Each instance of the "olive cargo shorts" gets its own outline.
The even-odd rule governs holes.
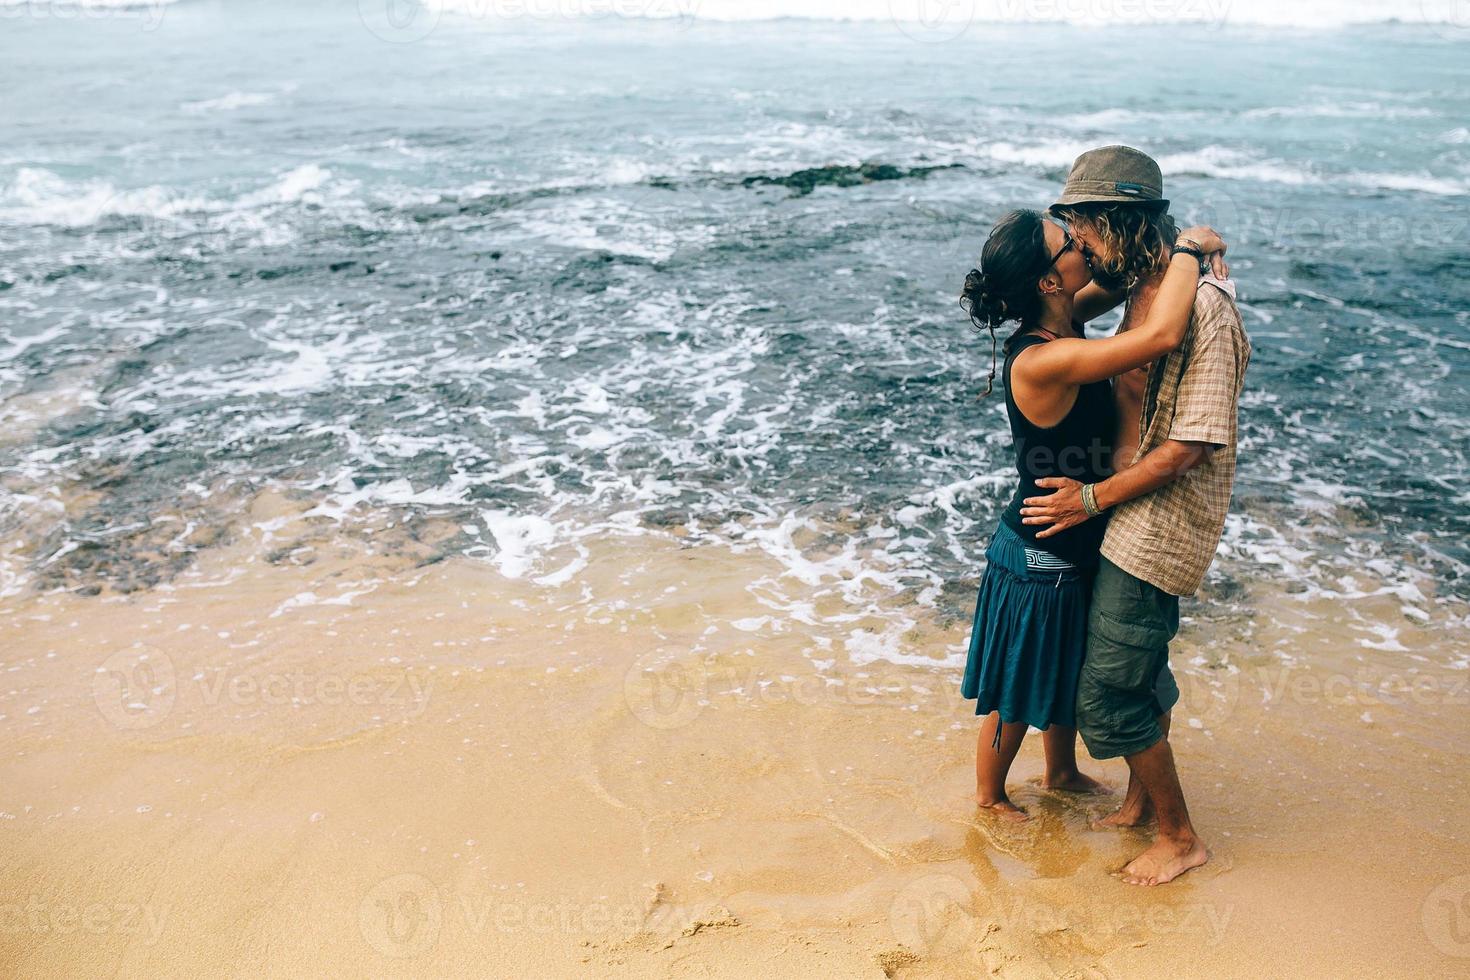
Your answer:
[[[1136,754],[1150,747],[1164,736],[1157,719],[1179,701],[1179,691],[1168,664],[1168,646],[1178,629],[1178,598],[1136,577],[1101,556],[1089,610],[1087,647],[1078,687],[1077,724],[1086,748],[1096,760]]]

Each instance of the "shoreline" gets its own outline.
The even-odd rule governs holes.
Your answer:
[[[1445,911],[1470,890],[1470,841],[1457,812],[1470,795],[1467,642],[1440,624],[1404,624],[1398,652],[1360,646],[1346,603],[1259,595],[1237,626],[1184,624],[1173,658],[1183,693],[1174,739],[1194,819],[1213,851],[1210,864],[1161,889],[1136,889],[1108,876],[1145,843],[1138,833],[1089,830],[1110,800],[1040,790],[1040,745],[1033,732],[1011,775],[1016,798],[1036,819],[1017,827],[986,820],[970,802],[977,721],[947,660],[970,624],[917,621],[902,639],[914,663],[849,663],[844,645],[793,617],[774,618],[748,586],[781,570],[770,557],[656,536],[589,539],[586,568],[550,589],[458,557],[434,562],[300,519],[306,506],[263,494],[250,511],[274,530],[239,533],[168,583],[126,595],[35,594],[8,599],[0,615],[9,681],[0,708],[7,746],[0,825],[6,848],[0,965],[11,976],[91,973],[320,975],[326,969],[398,977],[483,971],[652,975],[1024,976],[1066,974],[1133,976],[1373,969],[1390,976],[1443,972],[1468,956]],[[1121,790],[1127,770],[1080,755],[1086,769]],[[1389,593],[1355,602],[1398,604]]]

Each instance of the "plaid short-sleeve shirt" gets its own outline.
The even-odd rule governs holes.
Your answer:
[[[1252,349],[1234,300],[1234,283],[1205,276],[1200,281],[1189,326],[1179,348],[1152,364],[1140,417],[1140,439],[1133,465],[1168,439],[1209,443],[1215,446],[1210,456],[1185,474],[1152,492],[1117,506],[1111,516],[1100,552],[1117,566],[1171,594],[1185,596],[1196,593],[1218,548],[1233,488],[1236,461],[1237,405]]]

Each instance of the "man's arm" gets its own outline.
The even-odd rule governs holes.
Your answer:
[[[1200,321],[1191,354],[1175,398],[1175,412],[1167,439],[1134,465],[1094,485],[1097,508],[1104,510],[1155,490],[1179,478],[1208,458],[1214,447],[1228,445],[1235,439],[1239,366],[1237,343],[1233,323],[1238,316],[1232,303],[1213,293],[1212,286],[1195,309]],[[1081,498],[1081,483],[1067,478],[1054,477],[1037,480],[1038,486],[1056,490],[1051,495],[1026,498],[1021,513],[1023,524],[1052,525],[1036,535],[1040,539],[1088,520]]]
[[[1208,458],[1215,446],[1210,443],[1167,439],[1134,465],[1094,485],[1095,500],[1099,509],[1104,510],[1154,491],[1179,478]],[[1053,477],[1037,479],[1037,486],[1056,490],[1051,495],[1026,498],[1020,512],[1023,524],[1053,525],[1036,533],[1039,540],[1082,523],[1088,519],[1081,497],[1081,482],[1067,478]]]

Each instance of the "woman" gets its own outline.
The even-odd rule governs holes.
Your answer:
[[[1084,339],[1083,322],[1115,306],[1124,297],[1093,284],[1089,261],[1065,229],[1036,211],[1018,210],[1004,215],[986,239],[980,268],[967,275],[962,300],[975,324],[991,333],[1010,320],[1019,326],[1004,344],[1003,384],[1020,482],[988,545],[961,694],[977,701],[976,714],[986,714],[977,745],[977,804],[1005,817],[1022,820],[1028,816],[1008,799],[1004,782],[1029,725],[1042,730],[1046,761],[1045,788],[1095,792],[1105,787],[1076,768],[1075,695],[1085,647],[1088,599],[1105,525],[1104,515],[1038,540],[1039,527],[1023,523],[1020,513],[1025,498],[1039,495],[1037,480],[1058,475],[1093,484],[1111,474],[1116,415],[1111,379],[1159,358],[1181,344],[1192,310],[1201,264],[1195,255],[1176,253],[1143,321],[1110,338]],[[1224,245],[1212,229],[1197,226],[1181,233],[1178,241],[1204,254],[1224,251]]]

